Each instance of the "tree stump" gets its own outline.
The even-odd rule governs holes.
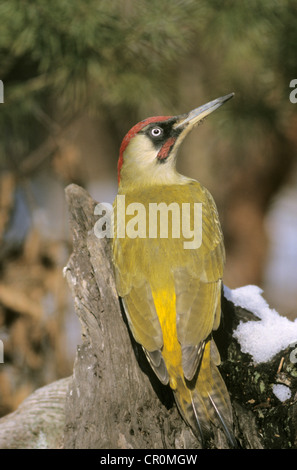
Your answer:
[[[67,278],[73,294],[83,331],[83,343],[78,349],[71,389],[66,401],[66,422],[64,446],[68,448],[168,448],[200,448],[200,444],[180,416],[175,405],[170,388],[162,385],[155,376],[148,364],[140,346],[132,338],[116,292],[111,261],[109,238],[97,239],[93,229],[97,219],[93,214],[96,204],[82,188],[71,184],[66,190],[74,246],[72,255],[67,267]],[[221,369],[232,399],[236,436],[242,448],[284,448],[297,446],[296,418],[297,414],[296,395],[297,386],[296,369],[289,360],[290,350],[281,352],[271,362],[254,366],[249,355],[242,353],[231,333],[240,321],[258,320],[253,314],[235,306],[223,297],[222,305],[223,317],[220,328],[215,334],[215,339],[219,347],[223,362]],[[271,384],[280,379],[277,373],[282,356],[284,358],[281,373],[284,381],[289,381],[293,394],[293,400],[283,403],[273,396]],[[228,448],[225,436],[218,430],[209,444],[211,448]]]
[[[73,236],[73,252],[67,265],[64,269],[74,300],[76,311],[81,323],[82,333],[82,342],[78,347],[72,376],[63,383],[63,393],[53,399],[51,411],[42,426],[42,435],[49,448],[60,447],[71,449],[201,449],[200,444],[181,417],[176,407],[170,387],[161,384],[149,366],[141,347],[136,343],[130,333],[124,313],[116,291],[111,260],[111,244],[108,238],[97,239],[93,229],[97,219],[93,211],[97,203],[79,186],[71,185],[66,188],[66,197],[69,209],[70,225]],[[232,333],[240,321],[257,321],[257,317],[247,310],[237,307],[223,296],[222,301],[222,320],[219,330],[214,334],[222,359],[220,370],[230,393],[234,417],[234,431],[240,448],[248,449],[297,448],[297,366],[291,361],[292,347],[280,352],[270,362],[254,365],[251,356],[242,352]],[[32,427],[31,437],[21,440],[11,434],[11,439],[1,440],[13,418],[13,413],[0,420],[0,448],[36,447],[36,430],[41,429],[39,423]],[[52,439],[52,423],[57,400],[64,411],[63,426],[59,426],[59,439]],[[292,393],[290,399],[282,403],[272,392],[272,383],[288,384]],[[215,429],[213,438],[208,444],[209,448],[228,449],[228,444],[224,435],[220,430]],[[27,408],[22,417],[25,422],[30,412]],[[52,390],[61,385],[59,381],[49,386]]]

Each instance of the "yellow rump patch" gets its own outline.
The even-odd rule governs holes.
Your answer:
[[[183,377],[182,364],[182,358],[181,347],[177,337],[176,318],[176,298],[174,289],[159,289],[152,292],[153,297],[156,310],[162,331],[163,337],[163,346],[162,353],[169,375],[171,388],[176,389],[176,381],[177,377]]]

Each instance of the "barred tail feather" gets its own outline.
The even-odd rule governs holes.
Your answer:
[[[179,410],[182,416],[185,421],[191,428],[194,433],[201,442],[202,447],[205,447],[206,443],[211,436],[210,424],[207,418],[208,415],[203,400],[200,399],[200,403],[194,402],[192,394],[189,390],[189,400],[185,400],[176,390],[174,396]],[[201,397],[197,396],[198,400]]]
[[[212,425],[223,430],[228,440],[230,446],[236,449],[237,443],[232,431],[232,410],[229,395],[225,384],[216,366],[211,362],[208,374],[200,370],[200,372],[194,389],[189,388],[184,380],[182,386],[187,388],[187,395],[184,390],[180,394],[179,386],[175,392],[175,399],[182,416],[200,440],[202,445],[205,446],[206,441],[212,436]]]
[[[213,379],[213,385],[212,390],[208,392],[208,405],[210,409],[211,422],[216,426],[222,428],[228,440],[230,445],[235,448],[237,447],[237,443],[232,430],[233,427],[232,410],[230,399],[228,391],[219,371],[216,366],[212,362],[211,366],[211,370]]]

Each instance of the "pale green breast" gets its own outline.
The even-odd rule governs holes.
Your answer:
[[[222,241],[222,235],[215,205],[208,191],[197,182],[192,182],[185,185],[159,186],[137,190],[121,195],[125,197],[125,221],[126,229],[125,238],[114,238],[113,244],[114,260],[117,268],[121,273],[119,284],[120,291],[127,292],[130,286],[140,278],[144,277],[154,285],[162,286],[166,284],[176,268],[184,267],[195,277],[205,277],[207,271],[208,280],[216,280],[223,275],[224,252]],[[215,260],[209,255],[220,246],[220,260]],[[117,234],[119,213],[115,203],[115,234]],[[121,205],[121,217],[123,212]]]
[[[205,342],[212,330],[218,327],[220,316],[220,295],[225,255],[222,234],[215,205],[211,196],[199,183],[194,181],[184,185],[156,186],[119,195],[126,198],[115,201],[115,235],[119,227],[119,234],[123,236],[123,226],[126,232],[125,237],[115,237],[113,241],[113,259],[118,293],[122,298],[131,330],[135,338],[151,355],[151,363],[159,378],[165,383],[168,378],[163,362],[158,362],[164,345],[169,349],[170,337],[177,339],[182,355],[182,366],[185,377],[191,380],[201,358]],[[183,226],[183,204],[191,204],[193,219],[195,203],[202,209],[196,223],[188,224],[188,233]],[[163,203],[163,211],[157,227],[151,226],[151,204],[159,205]],[[198,246],[193,248],[185,247],[185,242],[190,242],[189,235],[192,231],[201,233],[202,237]],[[168,216],[168,235],[163,238],[160,233],[161,218],[167,223],[166,213]],[[172,218],[180,213],[179,223]],[[173,302],[168,301],[171,291]],[[118,219],[123,221],[119,226]],[[171,305],[168,312],[167,305]]]

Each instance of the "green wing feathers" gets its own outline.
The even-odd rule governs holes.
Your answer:
[[[122,298],[130,328],[136,341],[141,344],[152,367],[162,383],[167,384],[170,379],[168,371],[174,366],[164,361],[164,339],[167,333],[161,330],[168,324],[164,320],[164,307],[176,328],[175,339],[179,363],[174,372],[176,387],[173,387],[177,404],[184,418],[196,433],[203,439],[210,433],[212,425],[223,427],[231,446],[236,444],[231,432],[232,424],[232,414],[229,396],[224,382],[217,368],[220,361],[219,354],[211,337],[213,331],[219,327],[221,312],[221,291],[225,254],[222,234],[215,204],[210,193],[197,182],[192,181],[188,184],[156,189],[152,196],[152,187],[146,195],[145,189],[126,195],[126,203],[142,202],[148,211],[148,202],[164,202],[168,205],[174,202],[202,202],[202,242],[200,248],[184,249],[182,238],[130,238],[119,239],[115,238],[113,242],[113,258],[118,293]],[[163,307],[162,319],[160,315],[160,305],[155,304],[156,292],[165,292],[166,296],[160,298]],[[169,304],[168,296],[176,300]]]
[[[230,446],[236,448],[237,444],[232,431],[233,424],[232,415],[232,410],[229,395],[225,384],[217,368],[219,356],[213,339],[206,344],[204,354],[200,364],[200,368],[197,380],[194,384],[188,383],[181,378],[178,386],[174,393],[180,412],[185,420],[200,440],[203,447],[213,432],[213,427],[220,428],[224,431]]]

